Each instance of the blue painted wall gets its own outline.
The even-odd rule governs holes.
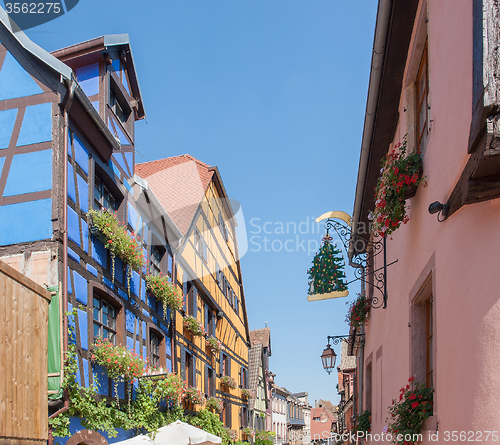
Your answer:
[[[0,111],[0,150],[8,147],[12,134],[12,132],[16,118],[18,110],[16,109],[6,110]]]
[[[3,196],[11,196],[42,191],[51,190],[52,186],[52,150],[45,150],[37,152],[21,154],[17,154],[13,158]]]
[[[26,109],[18,140],[16,145],[20,146],[44,142],[51,141],[52,139],[52,103],[45,103],[43,104],[28,106]]]
[[[83,90],[88,97],[92,96],[99,93],[99,67],[98,62],[87,66],[76,69],[76,73],[78,81]]]
[[[123,146],[129,147],[133,151],[116,153],[107,166],[97,157],[83,135],[77,135],[70,131],[68,137],[69,146],[68,181],[68,246],[69,267],[64,273],[68,280],[69,309],[77,308],[76,317],[71,317],[70,325],[78,328],[78,338],[73,338],[80,355],[78,361],[79,370],[78,381],[87,387],[95,374],[101,384],[101,394],[108,394],[108,377],[104,370],[90,362],[91,341],[93,334],[91,280],[104,284],[126,306],[126,323],[133,336],[127,336],[127,347],[146,358],[147,322],[158,323],[154,306],[149,312],[145,307],[131,307],[125,287],[126,278],[122,261],[116,257],[115,272],[115,283],[105,276],[110,268],[108,252],[100,241],[93,239],[89,240],[89,230],[86,214],[93,203],[93,190],[88,183],[93,181],[89,177],[90,167],[95,159],[114,180],[124,181],[117,187],[132,191],[125,178],[134,171],[134,159],[133,146],[118,125],[117,134]],[[11,142],[22,149],[13,154],[12,162],[5,164],[6,157],[0,154],[0,172],[6,173],[5,167],[9,169],[3,196],[10,197],[32,193],[51,191],[53,184],[53,152],[51,144],[53,132],[60,130],[53,128],[53,103],[43,103],[19,109],[0,110],[0,150],[6,149]],[[52,198],[0,206],[0,223],[8,224],[8,230],[0,230],[0,245],[6,245],[52,238]],[[40,87],[11,54],[7,53],[0,71],[0,101],[43,93]],[[99,93],[99,68],[97,63],[76,70],[79,83],[86,94],[92,96]],[[130,303],[136,305],[146,301],[146,286],[141,274],[132,271]],[[143,225],[143,218],[128,202],[126,218],[135,232],[143,233],[146,240],[149,235],[148,227]],[[11,139],[16,119],[23,117],[18,141]],[[71,422],[72,433],[81,428],[80,421],[73,418]],[[125,398],[125,385],[119,382],[118,389],[120,398]],[[130,433],[119,432],[119,437],[110,442],[130,437]],[[118,61],[113,61],[118,71],[122,69]],[[125,200],[132,199],[124,190]],[[126,172],[124,178],[117,164]],[[93,105],[98,108],[100,103],[94,100]],[[166,333],[166,326],[161,324],[160,328]],[[127,80],[123,82],[128,91]]]
[[[0,232],[0,245],[8,245],[25,242],[29,242],[47,239],[51,239],[52,235],[52,199],[43,199],[45,200],[32,201],[24,203],[15,204],[0,206],[0,228],[4,224],[8,223],[8,231],[4,226]]]
[[[32,78],[8,51],[0,71],[0,100],[16,98],[38,94],[43,92]]]

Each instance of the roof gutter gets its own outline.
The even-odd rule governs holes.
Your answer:
[[[379,94],[388,33],[391,13],[392,0],[379,0],[375,32],[368,92],[363,133],[360,158],[357,181],[353,214],[352,229],[353,235],[357,234],[358,225],[360,217],[370,150],[374,124],[379,98]],[[351,262],[354,255],[354,246],[351,242],[349,246],[348,257]]]

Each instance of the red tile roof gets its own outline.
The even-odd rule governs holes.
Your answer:
[[[332,428],[332,424],[336,421],[336,417],[329,412],[330,411],[323,407],[321,408],[313,408],[311,411],[311,440],[324,440],[329,438]]]
[[[164,209],[182,234],[185,236],[192,222],[197,209],[203,198],[214,173],[210,166],[185,153],[185,155],[178,156],[142,163],[136,165],[136,174],[147,180],[149,186]]]
[[[270,328],[264,328],[262,329],[258,329],[250,331],[250,338],[251,344],[257,344],[259,343],[263,345],[263,347],[270,347]]]

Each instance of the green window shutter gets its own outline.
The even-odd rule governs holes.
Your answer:
[[[48,379],[48,395],[49,399],[56,400],[61,398],[63,394],[61,387],[62,359],[61,354],[62,349],[61,338],[62,327],[61,304],[61,298],[59,286],[48,287],[49,292],[55,292],[49,305],[48,320],[48,359],[47,363]]]

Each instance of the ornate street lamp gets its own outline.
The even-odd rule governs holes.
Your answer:
[[[322,364],[327,373],[330,374],[335,367],[336,355],[335,351],[331,348],[330,343],[331,339],[334,345],[339,344],[340,340],[348,338],[356,345],[362,344],[364,342],[365,334],[349,334],[351,335],[337,336],[327,336],[328,343],[321,356]]]
[[[328,344],[326,348],[324,350],[321,356],[323,367],[327,372],[329,375],[335,367],[336,357],[336,355],[333,349],[332,350],[330,344]]]

